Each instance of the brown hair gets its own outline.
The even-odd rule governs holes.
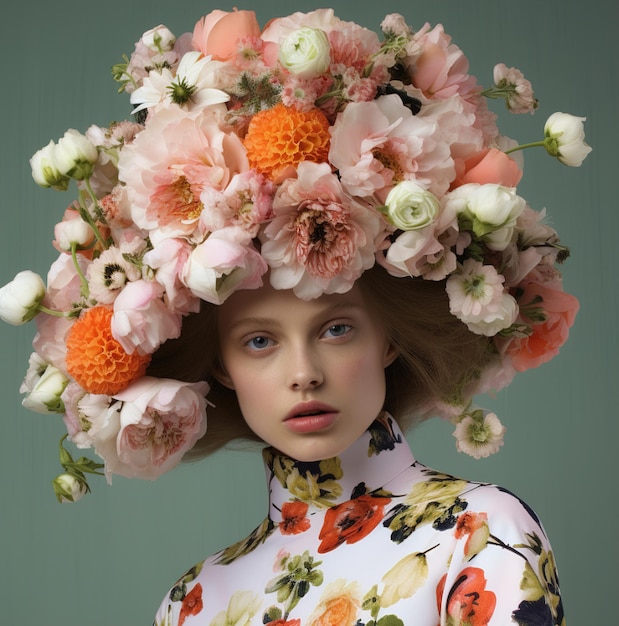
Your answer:
[[[382,325],[399,355],[386,370],[386,393],[385,407],[405,429],[426,417],[424,410],[436,400],[450,401],[477,378],[491,355],[491,341],[487,338],[471,333],[466,326],[450,313],[444,281],[392,277],[379,264],[364,273],[357,281],[371,312]],[[234,392],[217,381],[213,374],[220,367],[217,328],[217,306],[203,302],[199,313],[188,315],[184,321],[181,336],[162,345],[154,355],[147,373],[152,376],[173,378],[188,381],[206,380],[210,384],[207,433],[186,456],[187,460],[201,458],[238,439],[261,441],[245,424]]]

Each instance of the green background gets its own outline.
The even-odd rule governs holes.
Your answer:
[[[554,225],[573,253],[564,270],[565,288],[579,297],[582,306],[570,340],[556,360],[522,376],[485,406],[496,410],[507,427],[506,444],[499,455],[478,462],[455,452],[451,425],[436,420],[409,434],[417,458],[430,466],[470,478],[500,483],[528,501],[542,517],[556,553],[569,625],[610,624],[616,619],[618,544],[617,410],[612,392],[619,384],[616,243],[619,224],[615,185],[618,179],[616,8],[615,1],[538,0],[502,1],[392,0],[389,4],[334,1],[337,16],[377,30],[385,13],[400,12],[414,28],[441,22],[469,58],[472,72],[487,86],[497,61],[520,68],[532,82],[541,105],[535,116],[510,116],[501,103],[493,103],[503,132],[523,142],[540,138],[545,119],[556,110],[586,116],[587,141],[595,148],[580,169],[566,168],[539,149],[527,151],[520,193],[536,208],[548,207]],[[159,602],[176,577],[202,557],[247,534],[264,515],[266,497],[260,456],[254,451],[226,451],[200,463],[182,466],[153,483],[116,478],[110,488],[103,479],[93,481],[93,493],[74,506],[57,504],[49,483],[58,471],[56,443],[64,431],[61,419],[22,410],[18,389],[26,369],[34,325],[15,328],[2,323],[0,327],[2,409],[0,439],[0,623],[55,626],[149,626]],[[51,246],[52,228],[73,195],[38,188],[32,181],[28,159],[37,150],[72,127],[83,132],[92,122],[101,125],[129,117],[129,97],[117,94],[109,70],[146,30],[162,22],[178,35],[192,29],[196,20],[213,8],[230,9],[232,4],[211,5],[193,0],[109,0],[105,2],[49,1],[12,2],[12,15],[1,20],[0,175],[1,188],[0,285],[26,267],[44,275],[56,254]],[[316,7],[303,2],[259,0],[258,20]]]

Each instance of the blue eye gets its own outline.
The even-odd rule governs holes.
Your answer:
[[[256,351],[263,350],[271,345],[271,340],[264,336],[257,336],[248,340],[246,344],[249,349]]]
[[[335,338],[343,336],[350,332],[352,328],[349,324],[340,323],[338,324],[333,324],[326,330],[325,334]]]

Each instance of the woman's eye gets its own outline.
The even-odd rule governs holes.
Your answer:
[[[246,346],[252,350],[257,351],[270,347],[271,343],[270,339],[264,336],[257,336],[250,339],[246,342]]]
[[[352,328],[350,325],[341,323],[342,324],[333,324],[325,331],[325,335],[332,337],[341,337],[347,334]]]

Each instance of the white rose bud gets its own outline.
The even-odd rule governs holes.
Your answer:
[[[544,127],[545,139],[544,144],[549,154],[557,158],[566,165],[573,167],[579,167],[592,148],[584,142],[584,122],[586,118],[559,112],[555,112],[547,120]]]
[[[88,490],[85,482],[79,479],[75,476],[69,473],[62,473],[52,481],[54,492],[59,502],[64,503],[71,503],[76,502],[84,496]]]
[[[60,172],[56,164],[55,157],[55,150],[56,144],[51,140],[48,145],[40,149],[31,157],[30,162],[33,178],[36,183],[42,187],[46,188],[50,187],[62,191],[67,190],[70,181],[69,177]]]
[[[57,413],[64,413],[65,408],[61,396],[70,380],[58,369],[52,365],[48,364],[34,352],[30,359],[29,368],[20,389],[20,393],[28,394],[22,401],[22,406],[35,412],[44,414]]]
[[[58,142],[54,150],[54,159],[59,171],[65,175],[76,180],[83,180],[91,176],[95,162],[97,161],[98,153],[96,146],[84,135],[73,129],[69,129]]]
[[[397,228],[404,231],[416,230],[432,224],[436,219],[440,210],[439,200],[430,192],[424,189],[414,181],[402,181],[394,187],[389,193],[386,200],[386,214],[390,222]]]
[[[12,281],[0,288],[0,319],[14,325],[21,325],[33,319],[38,313],[40,304],[45,296],[46,288],[44,281],[39,275],[29,270],[25,270],[18,273]]]
[[[154,52],[159,53],[173,50],[176,40],[175,35],[166,27],[162,25],[156,27],[145,32],[141,38],[144,45]]]
[[[320,75],[327,71],[330,63],[330,45],[326,33],[319,29],[306,27],[292,32],[281,42],[279,50],[279,59],[284,68],[300,78],[307,79]]]

